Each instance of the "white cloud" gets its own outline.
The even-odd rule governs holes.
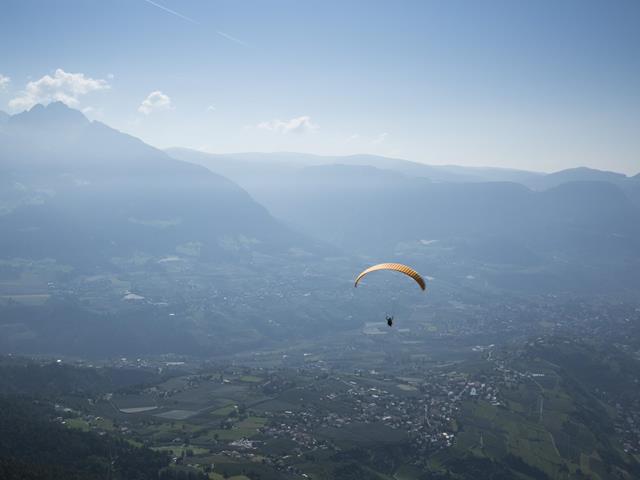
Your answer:
[[[301,134],[319,129],[318,125],[314,124],[309,116],[300,116],[302,117],[293,118],[287,121],[276,119],[261,123],[256,126],[258,128],[281,133],[296,133]]]
[[[170,97],[160,91],[152,91],[147,97],[141,104],[138,108],[138,112],[148,115],[152,113],[157,111],[168,110],[172,108],[171,101]]]
[[[77,106],[79,102],[80,97],[94,91],[106,90],[111,87],[106,80],[100,79],[94,79],[86,76],[82,73],[69,73],[59,68],[55,70],[53,76],[46,75],[37,80],[28,82],[24,90],[16,97],[9,101],[9,107],[15,110],[27,109],[38,103],[46,104],[55,101],[61,101],[70,106]]]
[[[10,82],[10,77],[0,74],[0,91],[2,91],[6,89]]]
[[[377,145],[383,143],[386,139],[389,133],[385,132],[383,133],[382,133],[377,137],[374,139],[372,143]]]
[[[212,104],[212,105],[207,106],[206,110],[207,112],[211,112],[216,111],[216,106]]]

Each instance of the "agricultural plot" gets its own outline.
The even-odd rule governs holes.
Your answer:
[[[202,383],[196,387],[188,388],[170,395],[167,399],[175,409],[195,410],[200,411],[207,409],[215,410],[226,406],[231,402],[238,404],[249,404],[266,399],[258,390],[252,390],[248,385],[236,384],[222,384],[213,381],[211,382]]]
[[[170,420],[184,420],[189,418],[197,414],[197,411],[185,410],[169,410],[169,411],[157,414],[155,416]]]
[[[410,392],[415,392],[418,390],[415,386],[407,384],[396,384],[397,388],[403,391]]]
[[[29,306],[37,306],[45,304],[49,300],[50,296],[49,294],[15,294],[13,295],[0,295],[0,302],[14,302],[22,305]]]
[[[130,409],[139,409],[143,408],[146,409],[158,406],[158,397],[149,394],[139,393],[135,394],[115,395],[111,398],[111,402],[118,410],[123,411]],[[124,412],[127,413],[137,413],[135,412]]]
[[[267,423],[267,419],[262,417],[249,417],[236,423],[228,429],[202,429],[201,434],[193,439],[193,442],[199,444],[206,444],[214,442],[218,440],[227,441],[233,441],[245,438],[252,438],[259,434],[258,430]]]
[[[227,417],[231,412],[236,411],[238,407],[235,403],[230,400],[226,399],[217,399],[224,404],[224,406],[216,409],[209,412],[209,414],[215,417]]]
[[[209,453],[208,449],[190,445],[164,445],[152,447],[153,450],[166,452],[171,453],[176,456],[188,455],[187,451],[194,456],[199,455],[205,455]]]
[[[386,391],[397,396],[406,396],[410,397],[417,395],[417,389],[414,384],[406,381],[402,383],[399,383],[390,379],[379,379],[367,377],[355,377],[350,381],[354,381],[359,387],[366,388],[373,388]]]
[[[510,454],[522,459],[525,463],[547,473],[552,479],[560,471],[563,461],[555,445],[552,435],[541,426],[532,423],[515,414],[487,404],[473,405],[465,404],[461,422],[463,426],[463,431],[459,433],[456,443],[457,449],[493,459],[504,459]]]
[[[89,431],[93,429],[97,429],[107,431],[112,431],[116,429],[112,420],[100,417],[88,421],[82,418],[71,418],[65,420],[67,426],[71,428],[78,429],[84,431]]]
[[[302,406],[293,399],[290,403],[279,398],[276,399],[264,401],[254,405],[250,408],[257,413],[277,413],[279,412],[290,411],[294,412],[302,410]]]
[[[516,388],[504,389],[501,395],[505,406],[495,406],[483,401],[468,401],[463,403],[460,419],[460,430],[457,434],[455,448],[461,452],[468,452],[476,456],[498,460],[521,459],[523,466],[514,464],[514,468],[533,468],[553,478],[562,478],[568,474],[585,475],[589,478],[605,478],[609,476],[598,453],[602,446],[585,421],[590,421],[574,415],[581,408],[575,403],[592,401],[579,391],[574,392],[571,385],[565,384],[557,373],[544,364],[527,365],[536,372]],[[591,418],[595,423],[609,420],[598,418]]]
[[[159,407],[153,406],[147,406],[143,407],[123,408],[119,410],[123,413],[131,414],[148,412],[151,411],[155,410]]]
[[[403,430],[393,429],[381,423],[353,423],[339,428],[333,427],[325,427],[319,430],[318,434],[322,437],[328,439],[345,448],[353,448],[353,446],[358,444],[362,445],[371,444],[384,445],[403,442],[407,439],[407,435]]]
[[[84,431],[88,431],[90,430],[90,426],[88,422],[80,418],[74,418],[70,419],[67,419],[65,422],[68,427]]]

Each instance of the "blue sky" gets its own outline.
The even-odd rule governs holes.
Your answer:
[[[173,0],[55,1],[3,0],[0,4],[0,108],[13,114],[38,101],[61,99],[95,118],[159,147],[184,146],[216,152],[261,151],[299,151],[324,154],[374,153],[436,164],[486,165],[550,171],[582,165],[631,173],[640,171],[640,8],[638,1],[414,1],[246,0],[205,1]]]

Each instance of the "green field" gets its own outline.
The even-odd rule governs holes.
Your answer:
[[[443,421],[442,428],[455,432],[453,446],[420,451],[414,442],[417,430],[394,428],[376,420],[368,421],[353,418],[359,411],[349,399],[358,395],[360,404],[368,405],[374,395],[393,395],[398,403],[418,405],[431,377],[420,378],[416,370],[392,375],[349,373],[322,375],[280,371],[265,377],[262,370],[228,369],[221,372],[174,377],[140,393],[116,394],[111,401],[119,407],[137,409],[156,401],[158,409],[124,414],[105,401],[92,405],[93,414],[125,422],[130,429],[128,440],[179,456],[191,449],[188,463],[202,469],[214,462],[216,471],[209,478],[253,478],[258,470],[268,480],[299,478],[283,469],[291,467],[315,480],[352,475],[383,480],[423,480],[425,472],[452,474],[451,479],[460,480],[455,472],[468,467],[508,472],[516,480],[548,479],[579,480],[581,474],[594,480],[612,479],[607,470],[611,456],[621,453],[601,438],[616,412],[596,400],[577,384],[567,382],[562,372],[551,365],[538,360],[514,366],[529,373],[515,375],[501,383],[501,374],[496,375],[493,363],[484,361],[450,363],[437,369],[438,375],[467,392],[458,402],[450,420]],[[470,397],[467,382],[486,377],[496,391],[499,402],[491,403],[483,397]],[[71,428],[109,430],[115,427],[111,420],[86,422],[83,416],[68,423]],[[244,438],[254,440],[253,446],[229,445]],[[376,400],[370,407],[376,410],[385,404]],[[296,432],[304,433],[295,441],[291,440]],[[267,424],[274,430],[260,432]],[[267,385],[257,385],[268,377]]]
[[[10,301],[29,306],[37,306],[45,304],[49,300],[50,296],[49,294],[15,294],[13,295],[0,295],[0,302],[5,301]]]
[[[72,428],[84,431],[89,431],[90,427],[89,423],[84,420],[80,418],[71,418],[73,419],[68,419],[65,421],[67,426],[70,428]]]
[[[229,404],[223,407],[214,410],[210,412],[211,415],[221,417],[226,417],[232,412],[237,410],[237,406],[233,403],[229,403]]]
[[[254,436],[258,433],[258,429],[266,424],[266,419],[261,417],[249,417],[235,424],[229,429],[204,429],[200,431],[198,436],[193,439],[194,443],[204,443],[216,441],[216,439],[224,441],[233,441],[245,438],[250,438]]]
[[[186,455],[188,449],[195,455],[202,455],[209,454],[209,449],[195,446],[177,445],[164,445],[162,446],[158,446],[152,447],[152,449],[158,451],[173,452],[173,455],[176,456]]]

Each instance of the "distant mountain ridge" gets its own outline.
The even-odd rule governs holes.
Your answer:
[[[52,103],[47,106],[37,105],[30,110],[10,117],[0,129],[0,170],[3,178],[0,185],[0,227],[3,231],[0,247],[4,257],[44,257],[57,258],[73,264],[91,264],[139,251],[157,255],[173,254],[182,245],[190,245],[205,258],[239,255],[250,244],[252,249],[283,252],[304,240],[294,235],[273,218],[243,190],[231,181],[200,166],[176,160],[135,138],[117,131],[99,122],[90,122],[83,114],[60,103]]]
[[[216,154],[180,147],[167,148],[166,152],[178,159],[189,156],[193,158],[199,157],[199,163],[207,163],[209,168],[215,166],[221,171],[241,165],[265,168],[276,165],[297,168],[308,166],[337,164],[350,165],[367,165],[382,169],[394,170],[408,175],[425,177],[437,182],[463,182],[510,181],[523,184],[535,189],[544,189],[569,181],[605,181],[618,182],[633,178],[640,178],[640,173],[630,177],[621,173],[585,167],[571,168],[550,173],[537,172],[512,168],[492,167],[476,167],[456,165],[433,165],[402,159],[367,154],[330,156],[291,152],[276,152],[272,153],[252,152]]]
[[[166,153],[177,158],[191,158],[195,163],[202,164],[215,171],[224,172],[232,178],[238,173],[238,166],[255,168],[265,172],[272,168],[301,168],[307,166],[315,166],[337,164],[359,166],[370,166],[387,170],[393,170],[407,175],[427,178],[435,182],[471,182],[494,181],[513,181],[517,179],[535,177],[544,174],[520,170],[486,167],[472,167],[429,165],[402,159],[365,154],[340,156],[326,156],[291,152],[263,153],[211,154],[183,148],[168,148]]]
[[[601,181],[608,182],[620,185],[621,183],[630,178],[621,173],[606,171],[584,167],[576,167],[555,172],[544,175],[537,178],[528,180],[526,184],[532,188],[540,190],[554,187],[564,183],[575,181]]]
[[[611,172],[584,167],[573,168],[551,173],[545,173],[514,169],[489,167],[470,167],[454,165],[431,165],[400,159],[371,155],[325,156],[290,152],[264,153],[212,154],[183,148],[170,148],[165,151],[175,158],[193,162],[230,178],[253,193],[260,189],[260,185],[267,181],[276,182],[279,177],[290,175],[296,170],[310,166],[333,165],[353,165],[370,166],[385,170],[391,170],[413,177],[421,177],[437,183],[459,183],[512,182],[519,183],[533,190],[545,190],[571,181],[602,181],[612,183],[621,188],[636,205],[640,206],[640,190],[635,179],[640,178],[640,173],[633,177],[629,177],[621,173]]]
[[[571,182],[603,182],[615,185],[621,189],[640,208],[640,188],[638,187],[636,179],[639,178],[640,174],[630,177],[620,173],[600,170],[583,167],[577,167],[556,172],[537,178],[528,179],[525,183],[528,187],[537,190],[546,190]]]
[[[451,262],[463,264],[468,262],[497,272],[520,271],[519,276],[535,278],[540,288],[556,288],[561,285],[596,284],[603,281],[600,272],[604,268],[612,279],[607,286],[633,283],[640,284],[640,276],[633,273],[640,259],[640,209],[631,202],[631,196],[613,181],[604,181],[598,172],[583,169],[550,176],[568,179],[546,189],[532,190],[522,183],[501,181],[444,182],[408,173],[411,169],[383,168],[378,166],[338,163],[352,157],[335,157],[335,164],[286,166],[295,157],[287,155],[273,168],[275,161],[263,156],[251,163],[247,154],[236,159],[194,152],[170,150],[169,154],[212,168],[219,168],[244,187],[277,217],[311,235],[352,252],[383,258],[402,253],[425,269],[451,271]],[[635,182],[622,175],[605,173],[604,178]],[[552,284],[547,271],[554,271],[564,279]],[[514,287],[517,281],[499,280],[503,286]],[[548,177],[536,175],[528,179],[538,181]],[[393,159],[383,165],[395,166]],[[589,273],[577,274],[585,268]]]
[[[509,295],[567,292],[637,292],[640,288],[640,209],[632,203],[626,185],[640,185],[637,178],[624,178],[624,187],[589,176],[536,191],[522,183],[545,178],[536,173],[448,167],[451,171],[395,159],[367,156],[331,157],[245,154],[222,156],[184,150],[164,152],[57,103],[5,118],[0,131],[0,351],[53,352],[99,355],[170,352],[229,352],[273,339],[273,345],[298,335],[325,334],[327,327],[351,329],[378,308],[364,290],[355,297],[351,281],[359,267],[381,260],[406,262],[435,279],[435,289],[447,292],[446,302],[469,290]],[[365,313],[359,317],[349,314],[356,301]]]

